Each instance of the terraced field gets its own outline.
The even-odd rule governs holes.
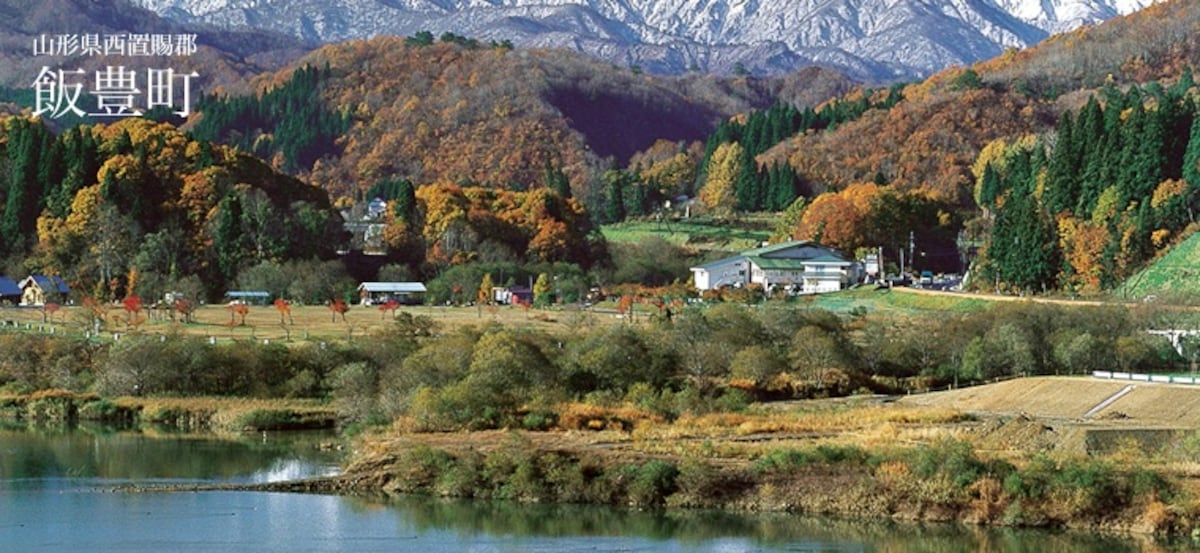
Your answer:
[[[1132,390],[1092,416],[1090,420],[1098,422],[1119,422],[1123,425],[1136,424],[1190,428],[1200,428],[1200,386],[1101,380],[1088,377],[1035,377],[1017,379],[988,385],[902,398],[899,403],[906,405],[957,409],[966,412],[1030,416],[1039,418],[1081,420],[1092,409],[1129,386],[1135,386]]]

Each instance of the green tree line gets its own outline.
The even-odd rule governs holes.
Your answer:
[[[1195,220],[1196,191],[1200,185],[1200,129],[1197,125],[1197,105],[1189,93],[1195,84],[1187,71],[1177,84],[1167,89],[1156,83],[1121,91],[1108,86],[1077,111],[1063,114],[1054,134],[990,146],[981,155],[977,165],[976,201],[983,210],[982,223],[989,230],[980,266],[985,284],[1017,290],[1036,291],[1063,288],[1092,291],[1114,287],[1159,252],[1178,239]]]

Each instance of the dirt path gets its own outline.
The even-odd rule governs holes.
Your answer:
[[[1053,304],[1069,306],[1126,306],[1131,307],[1141,304],[1134,302],[1102,301],[1098,300],[1079,300],[1033,296],[1019,296],[965,292],[932,290],[904,287],[894,287],[891,291],[902,293],[921,295],[938,296],[971,299],[977,299],[987,301],[1029,301],[1039,303]]]

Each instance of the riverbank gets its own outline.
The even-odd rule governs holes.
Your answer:
[[[1149,418],[1155,410],[1143,410],[1157,392],[1180,403],[1200,389],[1144,389],[1113,404],[1111,415],[1086,420],[1072,410],[1087,410],[1093,401],[1048,401],[1067,392],[1102,399],[1111,384],[1075,378],[1034,378],[966,390],[902,398],[874,396],[757,404],[742,412],[680,417],[667,421],[631,406],[564,406],[555,425],[544,431],[509,430],[419,432],[417,421],[400,418],[391,429],[359,436],[339,476],[262,484],[198,485],[120,489],[124,491],[243,490],[375,495],[384,494],[508,500],[531,503],[575,503],[649,508],[672,507],[791,513],[865,520],[935,521],[1011,527],[1060,527],[1144,534],[1187,535],[1200,521],[1200,478],[1194,460],[1200,453],[1200,439],[1192,426],[1173,426]],[[200,414],[211,399],[189,400],[122,398],[111,403],[146,414],[181,409]],[[229,399],[242,413],[271,412],[266,403]],[[229,408],[207,415],[207,420],[245,420]]]
[[[1071,528],[1162,535],[1187,535],[1200,521],[1200,489],[1195,462],[1200,444],[1195,429],[1151,420],[1134,420],[1113,408],[1113,416],[1086,420],[1061,411],[1061,402],[1045,402],[1052,414],[1042,415],[1032,400],[1018,407],[1034,407],[1033,412],[954,408],[966,398],[1057,396],[1091,382],[1063,377],[997,385],[992,396],[988,387],[897,401],[893,398],[869,397],[763,404],[744,412],[685,417],[673,421],[633,420],[631,425],[582,424],[545,431],[413,432],[403,419],[390,431],[361,437],[343,474],[336,479],[296,484],[306,492],[415,494],[460,498],[623,505],[641,508],[678,507],[781,512],[860,519],[953,522],[994,526]],[[1161,391],[1169,396],[1200,392],[1172,388]]]
[[[127,426],[146,424],[162,425],[182,430],[207,430],[221,432],[320,429],[335,429],[337,422],[336,410],[326,402],[302,399],[264,399],[201,397],[196,398],[134,397],[103,398],[97,395],[50,389],[32,393],[0,396],[0,417],[13,420],[64,423],[90,421]]]

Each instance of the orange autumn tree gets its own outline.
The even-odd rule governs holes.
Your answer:
[[[281,320],[280,325],[285,324],[285,317],[294,324],[292,319],[291,304],[286,300],[282,298],[277,298],[273,303],[274,306],[280,314]]]
[[[245,319],[249,311],[249,306],[243,303],[233,303],[228,306],[231,313],[231,318],[229,324],[231,327],[235,325],[235,316],[238,318],[236,322],[237,326],[245,326]]]
[[[388,312],[392,312],[392,318],[396,319],[396,312],[400,306],[400,302],[392,297],[378,307],[381,313],[381,320]]]
[[[876,185],[868,183],[859,183],[851,186],[839,192],[828,192],[817,197],[806,209],[794,233],[795,238],[805,240],[813,240],[844,251],[853,251],[858,248],[868,245],[869,235],[868,219],[871,215],[873,203],[880,196],[880,188]]]
[[[135,328],[142,323],[146,319],[142,316],[143,306],[143,302],[137,295],[131,294],[123,299],[121,303],[123,309],[127,315],[127,325],[132,328]]]
[[[464,187],[448,184],[421,186],[416,192],[418,214],[413,220],[423,221],[418,239],[404,222],[395,217],[389,218],[384,231],[385,240],[390,247],[406,247],[423,242],[427,248],[425,259],[430,264],[441,267],[473,261],[481,251],[508,252],[529,261],[572,262],[586,265],[596,258],[595,252],[602,248],[602,240],[596,232],[584,207],[575,198],[564,198],[550,189],[540,188],[524,192],[477,187]]]
[[[338,298],[331,301],[327,305],[332,314],[331,322],[336,322],[337,315],[340,315],[344,323],[346,320],[345,315],[350,309],[350,307],[344,299]]]

